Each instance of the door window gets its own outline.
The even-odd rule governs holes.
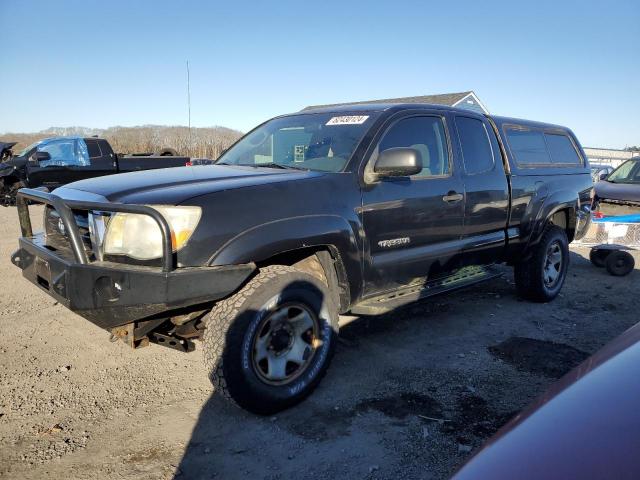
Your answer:
[[[50,160],[44,160],[39,162],[39,167],[62,166],[90,166],[89,154],[85,142],[74,138],[65,138],[63,139],[56,139],[42,142],[38,147],[37,152],[47,152],[50,156]]]
[[[392,148],[412,148],[418,151],[421,155],[423,167],[421,172],[415,175],[415,177],[445,176],[450,174],[450,166],[445,128],[442,118],[434,116],[421,116],[404,118],[393,125],[384,135],[378,146],[379,152]]]
[[[494,158],[489,136],[484,122],[475,118],[457,116],[455,120],[460,140],[465,168],[466,174],[475,174],[488,171],[492,169],[494,164]]]

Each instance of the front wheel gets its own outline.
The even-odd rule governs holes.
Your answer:
[[[569,262],[569,253],[567,237],[565,231],[559,227],[550,224],[546,229],[539,243],[534,247],[531,257],[526,261],[520,262],[515,265],[514,273],[516,288],[520,296],[526,299],[537,302],[547,302],[553,300],[559,293],[565,280]]]
[[[203,337],[205,362],[215,389],[241,407],[258,414],[269,415],[299,403],[312,392],[326,372],[335,348],[338,325],[338,314],[326,285],[315,277],[291,267],[277,265],[264,268],[237,293],[215,305],[205,319],[206,327]]]

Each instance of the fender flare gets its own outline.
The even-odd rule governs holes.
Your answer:
[[[568,230],[575,229],[576,225],[576,213],[579,207],[578,193],[562,190],[553,193],[545,199],[541,206],[535,219],[527,245],[527,249],[531,246],[537,244],[544,233],[544,230],[550,218],[556,213],[562,210],[568,210],[570,214],[567,219],[567,223],[566,227]]]
[[[339,215],[310,215],[276,220],[256,226],[239,233],[224,244],[209,258],[207,264],[211,266],[261,262],[279,254],[310,247],[327,247],[338,254],[337,261],[341,261],[347,274],[351,298],[358,298],[363,284],[360,250],[356,234],[357,227]]]

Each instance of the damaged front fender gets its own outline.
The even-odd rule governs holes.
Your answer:
[[[16,205],[16,199],[17,191],[25,186],[14,174],[14,171],[13,167],[11,171],[5,171],[6,169],[0,170],[0,204],[6,207]]]

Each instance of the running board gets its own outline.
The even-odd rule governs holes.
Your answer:
[[[380,315],[422,299],[459,289],[484,281],[498,277],[502,275],[495,267],[470,266],[460,269],[455,273],[442,279],[431,281],[421,285],[411,285],[377,296],[366,299],[351,308],[351,313],[359,315]]]

